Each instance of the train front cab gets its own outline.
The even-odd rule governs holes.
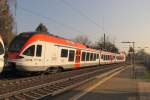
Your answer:
[[[45,42],[39,41],[36,42],[30,45],[25,48],[24,49],[20,54],[17,59],[16,62],[17,60],[16,65],[17,69],[19,69],[25,71],[41,71],[45,68],[43,68],[44,66],[44,56],[45,56],[44,52],[45,46]]]
[[[12,52],[11,49],[12,49],[11,47],[8,53],[8,62],[10,65],[14,65],[16,69],[17,69],[21,71],[33,71],[42,70],[44,66],[43,67],[44,63],[44,55],[45,57],[43,50],[44,52],[45,47],[45,43],[41,41],[38,41],[34,42],[30,44],[25,46],[26,45],[22,45],[19,49],[19,50],[16,49],[15,51],[14,47]]]

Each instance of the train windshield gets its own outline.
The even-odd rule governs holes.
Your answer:
[[[17,36],[12,40],[12,41],[9,47],[8,51],[13,52],[18,52],[21,48],[26,42],[30,37],[32,35],[28,34],[21,34]]]
[[[1,42],[0,43],[0,55],[3,54],[4,54],[4,48]]]

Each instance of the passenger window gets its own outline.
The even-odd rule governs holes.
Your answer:
[[[106,60],[106,56],[104,54],[103,56],[103,60]]]
[[[89,53],[87,53],[86,57],[86,61],[89,61]]]
[[[3,54],[4,54],[4,49],[2,44],[0,42],[0,55]]]
[[[104,55],[104,60],[107,60],[107,55]]]
[[[91,61],[93,61],[93,53],[91,53],[90,60]]]
[[[27,56],[34,56],[35,49],[35,45],[33,45],[31,46],[25,50],[23,54]]]
[[[66,49],[62,49],[61,52],[61,57],[68,57],[68,50]]]
[[[85,61],[85,54],[87,53],[83,52],[82,53],[82,61]]]
[[[96,54],[94,54],[94,61],[96,61]]]
[[[97,59],[99,59],[99,54],[97,54]]]
[[[74,59],[75,51],[73,50],[69,50],[69,57],[68,61],[71,61],[69,62],[74,61]]]
[[[36,55],[37,57],[41,57],[42,51],[42,45],[37,45]]]

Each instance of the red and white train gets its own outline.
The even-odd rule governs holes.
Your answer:
[[[126,57],[124,53],[119,53],[119,54],[108,52],[88,48],[84,45],[79,43],[76,43],[66,39],[51,35],[47,33],[29,32],[24,32],[15,37],[10,45],[9,49],[8,50],[8,62],[16,67],[16,69],[23,71],[50,71],[54,70],[58,71],[70,68],[78,68],[95,65],[107,64],[120,63],[125,61]]]
[[[4,58],[5,52],[4,45],[1,35],[0,37],[0,73],[3,71],[5,63]]]

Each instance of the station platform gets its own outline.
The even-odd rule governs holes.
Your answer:
[[[97,78],[97,79],[90,82],[81,86],[64,93],[54,97],[46,98],[43,100],[49,100],[47,99],[56,100],[93,100],[150,100],[150,82],[143,80],[145,68],[143,65],[136,65],[135,67],[136,75],[136,79],[134,78],[133,80],[132,71],[132,66],[129,67],[124,70],[118,74],[116,75],[112,78],[101,84],[97,86],[96,86],[94,85],[101,81],[102,80]],[[94,88],[89,91],[86,91],[90,88],[93,87],[95,86],[95,88]]]
[[[80,100],[137,100],[137,95],[138,95],[137,91],[137,87],[138,85],[136,81],[132,79],[132,67],[130,67],[128,68],[117,75],[109,80],[98,86],[94,89],[91,91],[80,97],[76,98],[76,96],[73,96],[75,97],[71,99],[73,100],[77,99]],[[99,81],[101,81],[100,79]]]

